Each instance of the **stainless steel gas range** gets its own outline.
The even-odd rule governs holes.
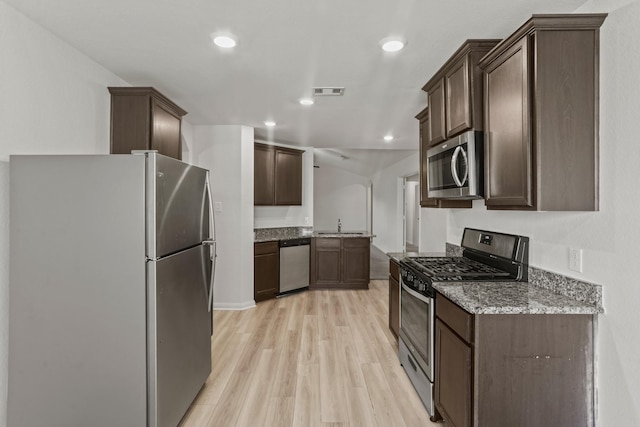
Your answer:
[[[525,237],[475,229],[465,228],[462,240],[463,253],[461,257],[419,257],[405,258],[400,261],[401,281],[399,358],[401,363],[430,415],[434,415],[433,400],[435,361],[434,357],[435,291],[431,285],[435,282],[468,281],[527,281],[529,239]]]

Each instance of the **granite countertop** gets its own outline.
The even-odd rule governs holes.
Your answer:
[[[272,242],[275,241],[288,240],[306,237],[313,237],[310,235],[299,235],[293,236],[289,235],[291,236],[283,236],[279,237],[277,236],[261,237],[257,237],[254,239],[254,243]]]
[[[474,314],[595,314],[605,312],[601,306],[579,301],[567,296],[561,295],[526,282],[434,282],[433,287],[440,293],[468,312]]]
[[[392,259],[396,261],[400,261],[402,259],[406,257],[443,257],[447,255],[443,252],[419,252],[421,253],[415,252],[389,252],[385,254]]]
[[[371,233],[364,231],[348,231],[339,233],[332,231],[319,231],[313,232],[311,228],[303,227],[281,227],[283,228],[259,229],[254,230],[255,235],[254,240],[255,243],[271,242],[275,241],[288,240],[302,238],[320,238],[339,237],[352,238],[361,237],[370,238],[374,237]]]
[[[318,238],[354,238],[361,237],[370,238],[375,237],[371,233],[364,231],[356,231],[350,232],[352,231],[342,232],[322,231],[313,232],[313,237]]]

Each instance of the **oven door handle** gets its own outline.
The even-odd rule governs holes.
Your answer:
[[[427,304],[431,303],[432,298],[428,297],[417,292],[409,287],[403,283],[401,285],[403,290],[404,290],[412,296],[418,299]]]

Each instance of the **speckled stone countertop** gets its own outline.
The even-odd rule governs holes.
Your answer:
[[[279,228],[275,228],[255,229],[254,232],[255,233],[254,242],[260,243],[261,242],[265,242],[285,240],[312,236],[312,227],[281,227]]]
[[[399,261],[406,257],[442,257],[446,254],[442,252],[420,252],[422,253],[414,252],[390,252],[385,254],[396,261]]]
[[[530,282],[434,282],[432,287],[468,312],[474,314],[590,314],[605,313],[602,304],[602,286],[595,284],[581,281],[537,268],[529,266],[528,276]],[[442,256],[443,254],[406,252],[386,253],[391,258],[397,261],[405,257],[424,256]],[[446,243],[446,256],[462,256],[462,249],[457,245]]]
[[[312,227],[282,227],[280,228],[276,228],[254,229],[255,236],[254,238],[254,242],[258,243],[310,237],[320,238],[339,237],[351,238],[360,237],[370,238],[374,236],[368,232],[355,231],[351,232],[343,232],[339,233],[330,231],[321,231],[313,232]]]
[[[602,307],[555,293],[526,282],[434,282],[433,286],[437,291],[468,312],[474,314],[595,314],[604,312]]]
[[[347,231],[348,232],[343,232],[337,233],[339,232],[323,231],[313,232],[313,237],[318,238],[352,238],[363,237],[368,238],[375,237],[371,233],[367,232],[355,231],[351,232]]]

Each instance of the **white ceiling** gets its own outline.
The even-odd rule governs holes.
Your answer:
[[[241,124],[255,127],[256,138],[295,145],[347,149],[418,149],[418,124],[414,116],[426,106],[426,97],[420,88],[467,38],[504,38],[535,13],[573,12],[584,0],[230,0],[3,0],[134,86],[154,86],[190,113],[184,119],[193,124]],[[344,86],[345,96],[316,98],[315,106],[302,107],[297,99],[310,95],[313,86]],[[224,51],[210,43],[209,33],[228,30],[237,36],[238,44],[232,51]],[[392,54],[383,52],[377,43],[391,34],[403,36],[409,42],[405,50]],[[263,122],[269,118],[277,122],[275,129],[267,130]],[[388,132],[396,137],[390,144],[382,139]]]
[[[314,165],[320,168],[328,166],[342,169],[357,175],[372,178],[376,172],[389,166],[409,156],[415,154],[415,149],[406,150],[396,149],[355,149],[333,148],[316,148],[314,151]],[[416,164],[416,169],[418,168],[418,164]]]

